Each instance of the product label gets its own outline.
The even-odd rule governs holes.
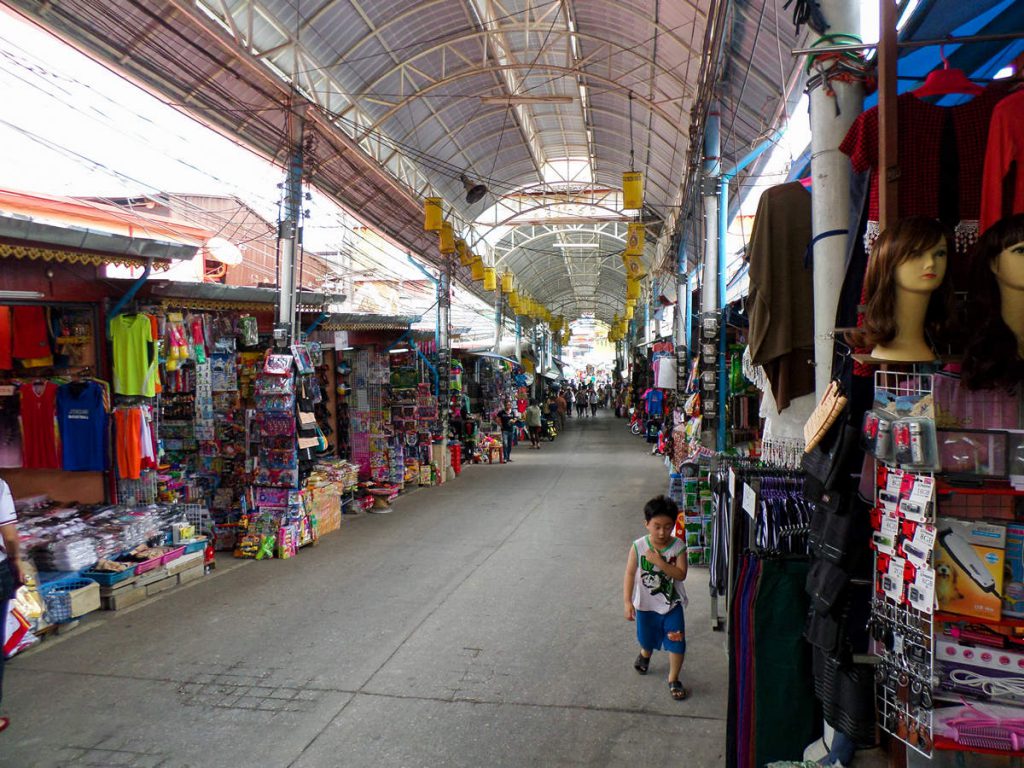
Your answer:
[[[756,516],[756,510],[757,498],[754,489],[748,484],[744,482],[743,492],[742,507],[753,520]]]
[[[886,574],[883,578],[883,590],[887,597],[899,603],[902,599],[905,562],[903,558],[895,557],[891,557],[888,570]]]
[[[907,598],[911,605],[916,609],[929,614],[933,613],[934,608],[935,572],[929,568],[918,568],[915,580],[907,589]]]
[[[902,488],[904,473],[902,470],[897,470],[893,469],[888,472],[885,491],[897,497],[899,496]]]

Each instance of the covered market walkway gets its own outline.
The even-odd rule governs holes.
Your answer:
[[[634,630],[621,617],[621,578],[628,543],[642,531],[642,502],[664,490],[664,466],[617,418],[574,421],[558,440],[536,451],[518,449],[510,466],[469,466],[458,482],[398,499],[393,514],[356,517],[302,558],[254,564],[227,559],[214,577],[123,612],[105,614],[62,639],[51,640],[8,663],[5,699],[14,719],[3,740],[0,765],[24,768],[107,766],[154,768],[265,766],[585,766],[656,765],[718,766],[725,743],[726,662],[722,637],[709,628],[705,569],[691,569],[686,681],[692,696],[685,702],[671,701],[664,679],[665,660],[656,658],[646,679],[633,672]]]

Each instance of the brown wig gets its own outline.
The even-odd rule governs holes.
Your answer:
[[[970,259],[970,288],[967,317],[971,328],[962,373],[964,382],[972,389],[1004,388],[1012,389],[1024,379],[1024,363],[1020,356],[1017,338],[1002,318],[1001,295],[997,278],[991,268],[994,260],[1007,248],[1024,241],[1024,214],[1017,214],[1002,219],[989,228],[977,242]]]
[[[914,216],[903,219],[888,227],[876,240],[867,269],[864,286],[866,305],[862,326],[848,336],[850,343],[859,348],[870,350],[876,346],[890,343],[898,333],[896,321],[896,267],[944,241],[949,255],[953,253],[951,233],[937,220],[921,216]],[[931,296],[925,318],[925,334],[930,344],[937,344],[944,340],[947,322],[953,311],[953,292],[947,266],[947,275]]]

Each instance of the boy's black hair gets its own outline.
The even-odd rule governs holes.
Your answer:
[[[675,521],[678,515],[678,506],[672,499],[660,494],[647,502],[644,508],[644,513],[646,522],[650,522],[654,517],[667,517]]]

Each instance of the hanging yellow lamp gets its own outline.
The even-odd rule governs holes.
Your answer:
[[[501,289],[503,294],[511,294],[513,290],[514,276],[509,270],[502,273],[501,282]]]
[[[436,197],[427,197],[424,202],[424,230],[430,232],[440,232],[442,228],[443,217],[442,198]]]
[[[445,221],[442,224],[439,236],[439,246],[441,254],[453,254],[455,251],[455,240],[453,227],[450,222]]]
[[[476,256],[470,266],[471,268],[471,276],[474,281],[480,281],[484,279],[484,269],[485,269],[482,258],[478,256]]]
[[[640,256],[629,255],[624,253],[622,257],[623,262],[627,276],[638,280],[647,274],[646,268]]]
[[[640,284],[639,280],[631,277],[628,277],[626,285],[626,299],[639,299],[640,295]]]
[[[512,310],[516,310],[518,308],[520,301],[520,296],[518,291],[512,290],[508,298],[508,304]]]
[[[632,222],[628,224],[628,231],[625,252],[627,255],[638,256],[642,256],[644,250],[645,238],[645,228],[643,222]]]
[[[623,204],[623,208],[637,210],[642,208],[643,204],[643,172],[630,171],[622,173]]]
[[[473,255],[464,239],[460,238],[456,238],[455,243],[455,249],[458,256],[460,264],[463,266],[469,266],[472,262]]]
[[[487,291],[494,291],[497,287],[497,282],[496,269],[493,267],[485,267],[483,275],[483,288]]]
[[[633,319],[634,313],[634,307],[628,303],[625,309],[625,319],[629,320]]]

